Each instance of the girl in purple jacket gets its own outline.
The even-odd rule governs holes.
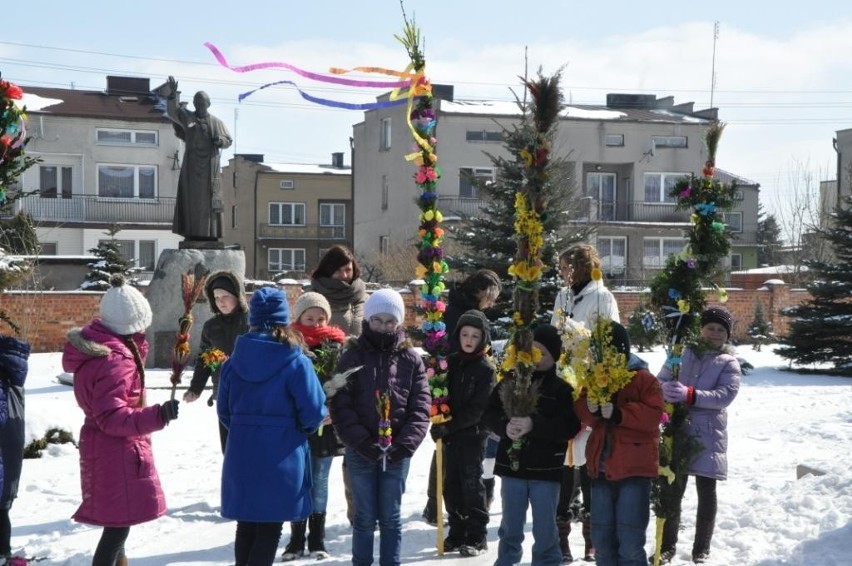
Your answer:
[[[364,304],[364,320],[361,334],[341,356],[338,363],[338,375],[326,384],[325,389],[331,400],[331,413],[338,435],[346,448],[345,456],[349,471],[355,507],[352,541],[352,565],[369,566],[373,561],[373,543],[375,526],[378,522],[380,534],[380,564],[387,566],[400,563],[401,539],[401,524],[400,506],[411,457],[425,437],[429,422],[430,396],[425,370],[420,356],[407,342],[402,324],[404,320],[404,303],[399,293],[390,289],[382,289],[373,293]]]
[[[144,332],[152,320],[152,312],[147,300],[138,290],[125,285],[122,276],[113,276],[111,289],[106,292],[100,304],[100,317],[92,320],[87,326],[70,330],[62,359],[64,371],[74,373],[74,395],[85,416],[79,443],[81,486],[83,501],[73,517],[78,522],[105,527],[93,558],[92,566],[119,566],[127,564],[124,547],[131,526],[158,518],[166,513],[166,503],[154,462],[150,434],[161,429],[178,416],[178,401],[172,400],[159,405],[148,406],[145,399],[144,362],[148,347]]]
[[[673,381],[670,367],[664,366],[658,375],[665,401],[675,403],[687,403],[689,432],[701,446],[701,450],[688,466],[687,474],[677,476],[675,480],[682,496],[685,491],[689,474],[695,476],[698,500],[695,536],[692,551],[693,563],[703,563],[708,559],[717,509],[716,480],[725,480],[727,476],[727,408],[737,395],[740,383],[741,371],[738,361],[725,346],[731,335],[732,315],[723,307],[711,307],[702,312],[700,338],[708,349],[699,354],[692,348],[685,349],[678,379]],[[676,516],[665,521],[660,560],[665,564],[675,556],[680,518],[680,508]]]

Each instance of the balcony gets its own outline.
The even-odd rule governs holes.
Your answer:
[[[469,198],[453,196],[439,196],[438,206],[444,216],[476,216],[485,204],[485,200],[478,198]]]
[[[675,205],[666,203],[622,202],[611,202],[598,200],[590,197],[584,197],[580,199],[578,214],[574,217],[574,221],[597,222],[643,222],[666,223],[685,223],[690,221],[691,211],[685,210],[676,210]]]
[[[346,226],[342,225],[322,225],[316,224],[294,225],[281,225],[262,223],[259,226],[259,238],[290,240],[346,240]]]
[[[12,213],[22,211],[30,214],[36,222],[112,224],[113,223],[156,224],[171,225],[174,217],[175,197],[162,197],[155,199],[105,199],[92,195],[74,195],[69,198],[46,198],[39,195],[29,195],[18,200]]]

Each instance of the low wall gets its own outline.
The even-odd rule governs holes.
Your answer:
[[[67,331],[71,328],[84,325],[97,314],[102,292],[79,291],[55,292],[18,292],[12,291],[0,294],[0,309],[6,312],[21,328],[23,336],[32,344],[33,352],[57,352],[63,348]],[[729,299],[725,306],[731,311],[735,320],[733,336],[736,341],[746,338],[746,331],[754,317],[756,303],[762,304],[765,319],[772,323],[775,334],[783,337],[787,332],[788,320],[779,314],[782,309],[796,305],[810,296],[805,290],[792,290],[783,284],[768,290],[750,290],[734,289],[728,290]],[[647,296],[637,292],[625,292],[615,291],[615,295],[624,324],[640,300],[647,300]],[[415,295],[404,290],[402,294],[406,307],[406,326],[418,325],[422,320],[414,308]],[[291,304],[302,294],[301,285],[284,286]],[[177,320],[181,313],[175,313],[175,325]],[[2,332],[7,333],[8,329],[3,325]],[[200,332],[200,328],[193,331]]]

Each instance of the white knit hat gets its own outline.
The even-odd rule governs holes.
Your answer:
[[[324,311],[329,322],[332,315],[330,305],[328,301],[322,294],[315,292],[307,292],[299,296],[292,309],[292,320],[297,322],[303,313],[310,308],[319,308]]]
[[[100,303],[100,313],[103,324],[118,335],[131,335],[143,331],[152,324],[152,311],[146,298],[135,288],[125,284],[124,278],[120,275],[113,275],[110,280],[111,287],[105,294]]]
[[[403,299],[401,295],[396,291],[388,288],[378,290],[372,293],[364,304],[364,318],[367,320],[377,314],[388,314],[394,316],[399,323],[403,323],[405,310]]]

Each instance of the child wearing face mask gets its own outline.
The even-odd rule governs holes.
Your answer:
[[[339,436],[346,448],[345,455],[351,482],[355,511],[352,539],[352,564],[367,565],[373,562],[374,530],[378,522],[380,537],[380,564],[387,566],[400,563],[402,530],[400,506],[411,457],[422,441],[428,429],[431,400],[423,362],[406,338],[403,326],[405,310],[402,296],[392,289],[382,289],[372,293],[364,304],[364,318],[361,335],[339,357],[336,377],[325,385],[326,392],[331,398],[331,415]]]
[[[311,456],[311,468],[313,483],[311,490],[313,509],[307,520],[290,522],[291,535],[282,557],[283,562],[292,561],[305,555],[305,542],[311,557],[318,560],[328,558],[328,553],[324,545],[329,473],[333,458],[343,454],[343,447],[336,435],[330,416],[324,419],[321,429],[308,437]],[[347,337],[340,327],[328,325],[332,315],[330,304],[324,296],[316,292],[305,292],[297,299],[292,310],[294,322],[290,327],[302,335],[313,359],[314,366],[321,383],[329,379],[334,369],[322,361],[334,358]]]
[[[218,271],[207,276],[204,292],[214,316],[207,320],[202,327],[198,356],[194,365],[193,375],[188,389],[183,396],[184,402],[191,403],[198,399],[206,386],[208,379],[212,378],[213,390],[207,404],[211,407],[217,396],[221,365],[213,369],[203,362],[201,354],[218,348],[226,357],[232,354],[237,337],[248,331],[248,311],[242,279],[239,275],[230,271]],[[218,426],[222,452],[224,453],[228,430],[219,422]]]
[[[444,542],[444,552],[458,551],[463,556],[479,556],[487,551],[487,526],[489,519],[484,481],[482,477],[484,444],[489,432],[482,421],[495,380],[495,367],[486,355],[490,342],[489,321],[481,311],[469,310],[460,316],[451,340],[453,352],[448,359],[448,402],[452,419],[445,424],[433,425],[430,431],[433,440],[443,439],[445,457],[444,474],[444,498],[449,518],[449,532]]]

